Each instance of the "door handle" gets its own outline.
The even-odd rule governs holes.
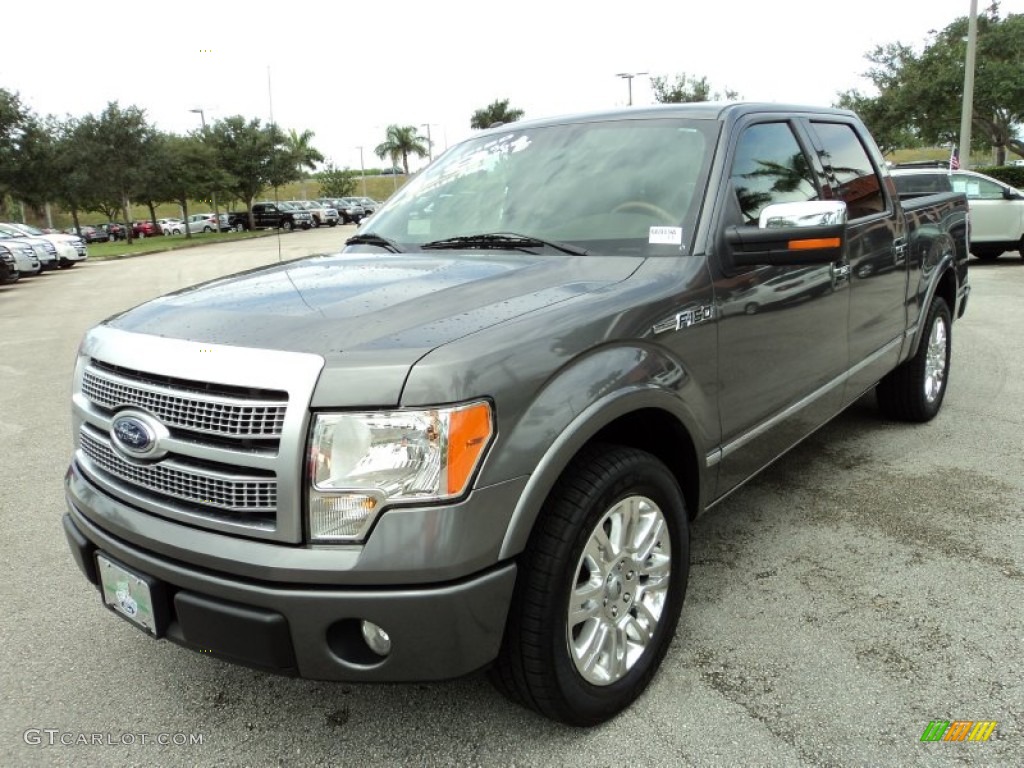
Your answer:
[[[833,262],[831,266],[832,277],[834,281],[840,281],[844,279],[848,279],[852,269],[849,263],[837,263]]]
[[[900,265],[905,261],[907,248],[907,244],[905,240],[901,238],[893,240],[893,245],[894,265]]]

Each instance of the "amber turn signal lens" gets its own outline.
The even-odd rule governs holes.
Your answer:
[[[465,490],[479,460],[488,444],[493,432],[490,405],[484,401],[454,411],[451,415],[448,449],[448,468],[447,493],[451,495],[459,495]]]
[[[788,242],[788,250],[808,250],[832,248],[838,248],[841,244],[840,238],[817,238],[819,239],[796,240],[792,240]]]

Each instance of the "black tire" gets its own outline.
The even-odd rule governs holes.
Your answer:
[[[292,220],[286,218],[281,225],[282,229],[286,232],[290,232],[294,229],[294,224]]]
[[[881,411],[886,417],[902,421],[923,422],[931,420],[939,411],[947,388],[950,362],[952,320],[949,308],[944,299],[936,297],[932,302],[926,317],[923,334],[916,353],[880,381],[875,390]]]
[[[242,232],[246,229],[244,223],[240,222],[240,221],[235,223],[233,228],[235,232]]]
[[[749,315],[756,314],[759,310],[759,305],[755,302],[750,302],[745,305],[744,310],[744,314]]]
[[[646,688],[671,644],[685,595],[689,564],[689,529],[684,499],[674,476],[656,457],[643,451],[620,446],[603,445],[586,448],[571,462],[546,502],[522,557],[502,646],[489,676],[496,687],[511,699],[550,718],[575,726],[592,726],[612,718],[632,703]],[[642,514],[637,525],[615,528],[616,510],[623,510],[628,499]],[[611,665],[621,641],[625,641],[622,668],[605,670],[601,663]],[[631,530],[632,550],[614,544],[623,530]],[[570,621],[569,608],[574,603],[580,620]],[[583,652],[589,657],[588,669],[581,669]]]
[[[985,248],[977,246],[970,252],[974,257],[981,261],[993,261],[997,259],[1001,256],[1002,250],[998,249]]]
[[[329,226],[332,228],[336,226],[338,224],[337,220],[330,220],[329,222]]]

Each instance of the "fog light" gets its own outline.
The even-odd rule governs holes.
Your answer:
[[[364,619],[361,623],[361,629],[364,640],[372,651],[381,657],[385,657],[390,653],[391,647],[391,642],[389,636],[381,627]]]

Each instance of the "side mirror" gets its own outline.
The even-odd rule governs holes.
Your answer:
[[[1014,188],[1007,187],[1003,187],[1002,192],[1003,198],[1007,200],[1015,200],[1022,199],[1022,194]]]
[[[802,266],[831,263],[841,258],[846,234],[847,204],[840,201],[805,201],[769,205],[761,212],[757,228],[746,226],[732,226],[725,230],[725,241],[728,252],[725,259],[735,267],[752,267],[764,265]]]

